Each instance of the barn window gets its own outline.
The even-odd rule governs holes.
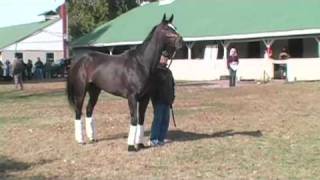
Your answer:
[[[23,53],[15,53],[15,58],[19,59],[23,59]]]
[[[218,44],[218,52],[217,59],[218,59],[222,60],[224,55],[224,48],[219,42]]]
[[[46,56],[46,62],[53,62],[54,60],[54,53],[47,53]]]
[[[247,52],[248,50],[247,54],[247,58],[259,58],[263,57],[263,54],[261,52],[260,42],[256,41],[258,42],[250,42],[248,43]]]

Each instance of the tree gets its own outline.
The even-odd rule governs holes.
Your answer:
[[[69,0],[68,3],[69,20],[69,24],[70,34],[72,38],[77,38],[91,31],[95,28],[103,23],[108,21],[109,19],[109,7],[108,0]]]
[[[136,0],[68,0],[69,24],[70,34],[72,38],[77,38],[91,31],[100,25],[107,22],[112,19],[120,15],[137,6]]]
[[[137,5],[136,0],[108,0],[110,6],[109,17],[111,19],[113,19],[118,16],[124,13],[133,8],[138,6],[138,3]]]

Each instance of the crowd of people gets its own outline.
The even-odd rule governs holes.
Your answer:
[[[15,58],[12,62],[8,60],[3,61],[5,62],[0,61],[0,77],[2,77],[2,80],[6,81],[10,81],[15,78],[14,77],[15,72],[17,72],[17,68],[14,67],[19,67],[18,70],[20,74],[21,72],[21,78],[24,80],[37,80],[50,79],[54,76],[55,76],[59,75],[64,76],[65,68],[65,61],[63,60],[59,61],[59,64],[54,64],[52,60],[50,60],[45,63],[38,57],[36,61],[37,62],[34,62],[30,59],[28,59],[26,63],[21,59],[19,58]],[[14,65],[17,64],[18,66]]]

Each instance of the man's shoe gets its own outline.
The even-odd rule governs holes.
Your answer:
[[[150,148],[151,147],[155,147],[159,146],[159,141],[157,140],[150,140],[149,143]]]

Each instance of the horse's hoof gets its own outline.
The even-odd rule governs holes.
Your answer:
[[[129,145],[128,148],[128,152],[136,152],[137,150],[134,145]]]
[[[138,143],[140,144],[137,144],[137,150],[148,148],[142,143]]]

